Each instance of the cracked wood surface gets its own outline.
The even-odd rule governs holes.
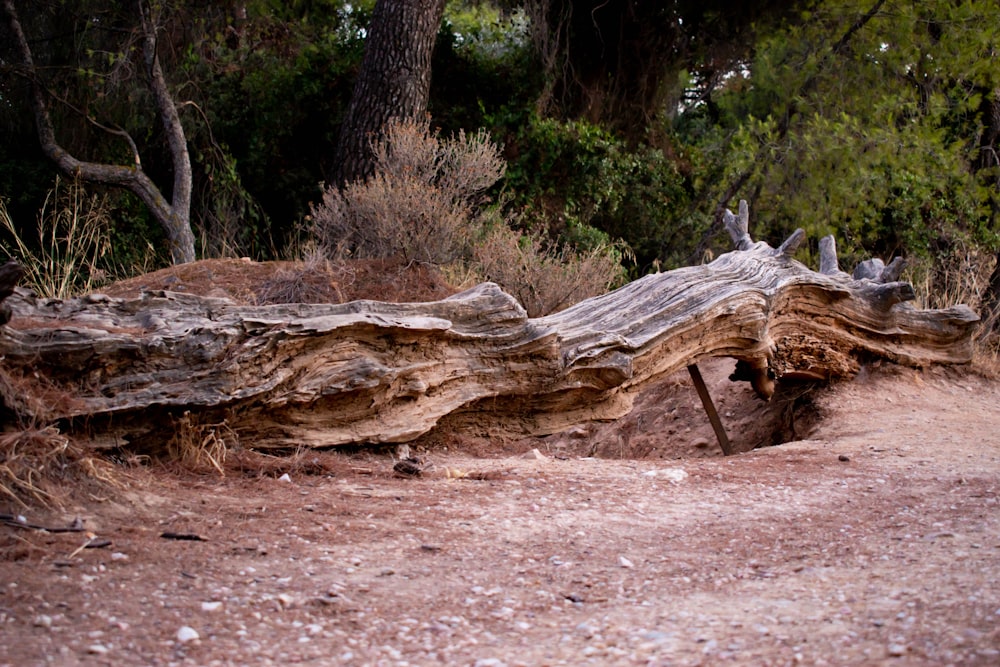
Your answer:
[[[400,304],[365,301],[335,304],[236,305],[229,300],[158,291],[125,301],[96,294],[65,301],[37,299],[19,288],[6,302],[14,317],[0,332],[0,350],[7,375],[0,390],[7,417],[58,423],[103,445],[139,448],[174,436],[182,415],[203,430],[236,435],[252,447],[323,447],[350,444],[407,442],[429,431],[447,414],[476,411],[517,433],[552,433],[586,421],[614,419],[627,413],[637,392],[651,381],[710,356],[740,359],[743,375],[764,398],[773,390],[773,382],[798,378],[832,379],[854,375],[864,361],[877,358],[914,366],[970,362],[977,315],[964,306],[922,311],[905,302],[914,297],[910,285],[896,281],[899,265],[872,263],[856,278],[838,270],[832,239],[823,241],[820,273],[790,258],[801,234],[776,249],[750,240],[743,206],[739,217],[729,214],[725,221],[738,249],[708,264],[645,276],[619,289],[545,317],[531,319],[513,298],[490,282],[437,302]]]

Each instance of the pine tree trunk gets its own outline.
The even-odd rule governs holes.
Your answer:
[[[363,62],[350,104],[341,128],[337,154],[338,166],[334,182],[342,184],[369,177],[374,167],[371,146],[391,118],[412,119],[425,112],[430,88],[432,52],[443,14],[445,0],[378,0],[371,19]]]

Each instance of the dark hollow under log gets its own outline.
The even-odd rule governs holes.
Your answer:
[[[6,300],[15,317],[0,333],[4,372],[0,395],[8,411],[22,420],[53,423],[105,445],[153,449],[187,423],[222,430],[252,447],[323,447],[349,444],[406,442],[428,432],[445,415],[474,410],[492,416],[507,429],[526,434],[549,434],[591,420],[611,420],[627,413],[637,392],[651,381],[709,357],[733,357],[764,398],[775,383],[792,378],[830,379],[853,376],[865,360],[878,358],[913,366],[970,362],[977,315],[964,305],[935,311],[914,309],[912,288],[898,279],[898,265],[871,266],[856,278],[838,270],[833,239],[823,241],[822,272],[812,271],[790,257],[803,236],[797,233],[777,250],[749,238],[745,203],[738,216],[727,213],[726,223],[738,249],[705,265],[645,276],[619,289],[546,317],[530,319],[512,297],[490,282],[438,302],[405,304],[359,301],[344,304],[243,306],[221,299],[157,291],[124,301],[97,294],[69,300],[38,299],[20,288]]]

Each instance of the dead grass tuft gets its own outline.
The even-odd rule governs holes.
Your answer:
[[[255,294],[255,300],[258,305],[301,303],[341,303],[344,299],[337,271],[329,260],[315,253],[311,253],[305,261],[277,271],[273,276],[264,281]]]
[[[623,272],[614,247],[600,246],[585,252],[568,247],[554,247],[541,234],[525,235],[505,226],[496,226],[476,245],[470,269],[483,279],[497,283],[521,303],[530,317],[539,317],[562,310],[584,299],[604,293],[622,280]]]
[[[174,419],[174,433],[167,445],[166,450],[168,460],[192,472],[215,471],[221,476],[225,476],[225,465],[228,451],[239,446],[238,434],[225,422],[198,424],[188,410],[182,416]]]
[[[64,299],[74,295],[89,292],[108,278],[105,262],[111,251],[110,232],[112,224],[107,196],[88,194],[80,181],[65,182],[58,176],[54,187],[47,195],[38,217],[35,238],[26,238],[27,232],[14,224],[0,200],[0,228],[4,229],[15,242],[16,251],[27,271],[24,282],[40,295]]]
[[[78,490],[95,485],[104,488],[121,486],[114,468],[110,463],[89,455],[86,449],[63,434],[54,426],[28,428],[0,435],[0,495],[25,508],[35,505],[50,508],[59,507]]]

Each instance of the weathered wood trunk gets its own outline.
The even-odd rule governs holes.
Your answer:
[[[185,411],[190,413],[184,423],[215,424],[254,447],[318,447],[357,443],[405,442],[429,431],[444,415],[477,410],[522,433],[551,433],[585,421],[614,419],[629,411],[634,396],[646,383],[708,357],[725,356],[740,360],[738,371],[766,399],[776,382],[796,377],[833,378],[852,376],[865,360],[879,358],[916,366],[970,361],[976,314],[963,305],[943,310],[917,310],[904,302],[914,296],[909,284],[896,282],[899,264],[866,263],[856,278],[839,271],[831,238],[823,243],[822,272],[814,272],[790,257],[801,233],[778,249],[749,240],[745,207],[726,221],[738,249],[707,264],[644,277],[619,289],[546,317],[529,319],[518,302],[489,282],[442,301],[409,305],[364,301],[333,305],[239,306],[229,301],[160,291],[127,301],[96,295],[65,301],[35,299],[21,289],[7,300],[15,318],[0,333],[4,378],[0,393],[9,413],[44,422],[59,421],[64,427],[111,445],[152,446],[171,435]]]

